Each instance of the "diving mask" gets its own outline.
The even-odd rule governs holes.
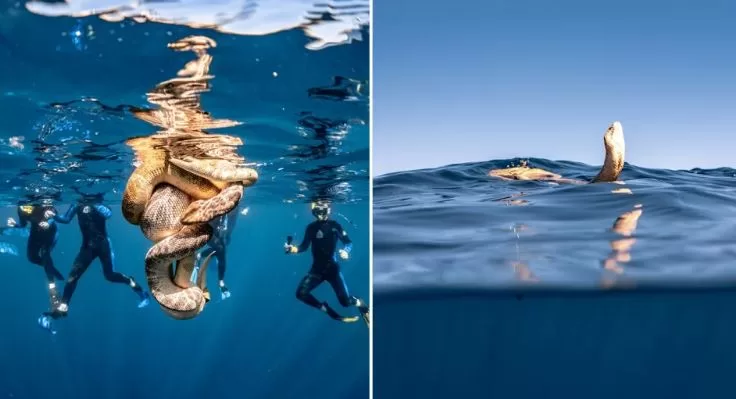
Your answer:
[[[328,203],[323,202],[312,202],[312,213],[317,219],[322,221],[328,219],[331,210]]]

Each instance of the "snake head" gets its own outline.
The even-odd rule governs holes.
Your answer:
[[[178,158],[169,159],[170,163],[186,171],[212,181],[223,182],[237,182],[242,183],[246,186],[250,186],[256,182],[258,178],[258,173],[254,169],[241,165],[236,164],[228,160],[218,159],[200,159],[189,156]]]
[[[619,152],[623,152],[624,145],[624,138],[623,129],[621,123],[616,121],[609,125],[604,135],[604,142],[607,147],[617,148]]]
[[[215,218],[226,214],[233,210],[238,204],[242,197],[243,193],[243,184],[232,184],[224,189],[218,194],[210,199],[194,201],[184,211],[180,218],[181,224],[188,225],[202,223],[208,223]]]

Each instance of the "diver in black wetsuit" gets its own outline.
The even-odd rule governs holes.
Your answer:
[[[25,228],[30,222],[30,229],[27,244],[27,257],[30,262],[43,267],[47,278],[50,304],[52,310],[58,303],[58,292],[56,286],[56,280],[63,281],[64,277],[55,267],[51,255],[57,241],[58,235],[58,228],[53,218],[56,214],[56,210],[49,200],[43,200],[40,205],[27,204],[19,205],[17,209],[18,215],[18,222],[16,223],[12,218],[8,219],[8,227],[13,228]]]
[[[213,228],[213,234],[207,245],[208,246],[197,254],[196,270],[198,271],[202,261],[214,253],[218,264],[218,284],[220,288],[222,301],[229,298],[231,294],[224,281],[224,277],[226,269],[226,249],[230,242],[232,232],[235,227],[238,217],[238,206],[227,214],[216,218],[209,223]],[[192,280],[196,281],[198,274],[192,273]]]
[[[54,218],[57,222],[67,224],[76,216],[78,220],[82,236],[82,242],[80,250],[75,260],[67,280],[60,303],[53,311],[44,313],[42,317],[43,322],[49,323],[48,317],[56,319],[67,315],[69,303],[76,288],[78,281],[95,259],[99,258],[102,265],[104,276],[110,282],[128,284],[139,297],[140,301],[138,307],[145,307],[149,302],[149,296],[132,278],[114,270],[114,255],[111,242],[106,231],[106,221],[112,214],[110,209],[101,203],[104,197],[100,194],[83,196],[76,204],[72,204],[63,216],[55,216]]]
[[[304,238],[299,247],[286,242],[285,249],[287,254],[301,253],[307,250],[311,243],[313,262],[311,269],[299,284],[296,293],[297,298],[306,304],[327,313],[333,319],[344,322],[352,322],[357,321],[359,317],[343,317],[330,307],[327,302],[321,302],[310,293],[326,280],[332,287],[342,307],[354,306],[358,308],[365,322],[369,325],[369,310],[367,304],[361,299],[350,295],[336,258],[338,254],[342,260],[347,260],[352,249],[352,242],[347,233],[337,221],[329,219],[330,211],[329,203],[323,202],[312,203],[312,213],[317,219],[306,227]],[[344,244],[343,248],[336,251],[338,239]]]

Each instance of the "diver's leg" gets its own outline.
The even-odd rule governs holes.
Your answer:
[[[214,254],[218,264],[218,285],[221,291],[221,299],[224,300],[232,296],[224,281],[224,275],[226,268],[226,249],[224,246],[216,244],[211,244],[198,253],[196,257],[196,263],[195,272],[192,273],[191,280],[193,282],[197,281],[198,275],[202,260]]]
[[[55,238],[46,236],[40,233],[36,234],[32,234],[27,243],[27,257],[28,261],[36,265],[43,267],[47,273],[52,273],[57,280],[64,280],[63,275],[55,269],[51,260],[50,255],[52,249],[55,243]]]
[[[58,235],[55,235],[52,240],[41,247],[39,253],[41,257],[42,264],[47,275],[52,274],[56,280],[62,281],[65,279],[62,273],[57,269],[55,267],[51,254],[55,246],[57,241]]]
[[[70,301],[75,291],[79,280],[86,271],[95,257],[95,254],[89,249],[83,247],[75,259],[71,270],[63,290],[63,294],[60,302],[57,307],[48,314],[55,319],[67,315]]]
[[[29,262],[36,265],[43,266],[43,263],[41,254],[41,250],[42,246],[37,237],[31,235],[27,242],[27,258]]]
[[[197,263],[201,262],[201,260],[206,258],[212,254],[215,250],[212,246],[207,246],[206,248],[197,253],[196,258]]]
[[[62,314],[57,312],[64,302],[59,299],[58,290],[56,284],[56,280],[64,280],[63,276],[54,266],[51,254],[59,234],[55,234],[51,240],[33,240],[33,246],[29,240],[28,250],[29,260],[31,259],[31,255],[33,255],[33,261],[35,261],[43,267],[47,279],[50,307],[49,311],[42,313],[38,320],[38,325],[54,334],[56,334],[51,321],[52,318],[59,318]]]
[[[33,258],[32,262],[33,262],[43,267],[46,277],[48,283],[49,295],[51,303],[51,310],[55,309],[58,304],[59,299],[56,284],[56,280],[64,280],[63,276],[54,266],[51,254],[55,241],[36,239],[33,246],[33,251],[32,255],[29,242],[29,261],[32,256]]]
[[[220,288],[221,292],[221,296],[222,300],[229,298],[231,294],[224,281],[224,277],[226,269],[226,255],[225,248],[221,248],[214,254],[217,258],[218,264],[218,284]]]
[[[50,254],[46,255],[46,256],[44,268],[52,273],[56,280],[60,281],[64,281],[66,279],[65,278],[61,272],[56,268]]]
[[[53,311],[59,304],[60,297],[59,296],[58,289],[56,283],[56,279],[54,274],[50,273],[48,269],[45,270],[46,274],[47,286],[50,304],[50,310]]]
[[[327,278],[328,283],[331,285],[340,303],[344,307],[353,306],[357,307],[366,324],[369,324],[369,309],[365,301],[357,297],[350,295],[348,288],[343,275],[337,266],[334,273]]]
[[[109,238],[108,238],[106,243],[101,243],[100,247],[101,249],[99,255],[102,266],[103,274],[106,280],[115,283],[123,283],[128,284],[139,297],[140,301],[138,307],[143,307],[149,304],[149,299],[148,295],[133,278],[118,272],[114,271],[114,253]]]
[[[54,274],[50,273],[48,269],[45,269],[47,278],[47,285],[50,307],[49,311],[42,313],[37,321],[39,326],[47,330],[53,334],[57,334],[53,328],[52,321],[53,316],[60,303],[58,291]],[[59,315],[55,316],[59,318]]]
[[[349,291],[343,276],[339,270],[336,270],[333,274],[326,279],[333,289],[337,297],[340,304],[344,307],[355,306],[357,303],[357,298],[353,297],[349,295]]]
[[[314,271],[310,271],[302,280],[297,289],[296,295],[298,299],[308,305],[318,309],[328,314],[333,319],[341,321],[356,321],[349,318],[345,318],[332,309],[327,302],[321,302],[310,293],[315,289],[326,279],[321,273],[315,273]]]
[[[195,259],[195,265],[190,277],[191,284],[196,284],[199,279],[199,272],[202,265],[203,260],[209,258],[214,252],[215,254],[215,249],[210,246],[206,246],[203,250],[197,252]]]
[[[315,297],[310,293],[324,281],[324,278],[319,274],[310,271],[301,281],[297,287],[296,294],[297,299],[312,307],[322,310],[323,304]]]
[[[58,307],[59,303],[59,298],[58,291],[56,283],[57,280],[64,280],[60,273],[54,266],[50,254],[43,254],[44,268],[44,272],[45,272],[48,285],[48,291],[50,303],[50,310],[52,311]]]

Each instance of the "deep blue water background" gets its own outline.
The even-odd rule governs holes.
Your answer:
[[[516,398],[727,398],[735,395],[731,377],[736,371],[736,329],[734,269],[736,226],[736,170],[727,167],[713,170],[654,170],[627,164],[621,177],[624,184],[557,185],[546,182],[496,180],[487,176],[489,170],[519,163],[523,159],[507,159],[396,173],[377,177],[374,181],[374,305],[376,309],[373,354],[375,396],[381,398],[511,397]],[[528,163],[571,178],[591,178],[599,167],[572,162],[530,158]],[[642,211],[635,223],[632,214],[637,208]]]
[[[369,331],[363,323],[339,324],[296,300],[294,290],[311,263],[309,254],[287,257],[282,253],[285,235],[293,235],[301,242],[305,225],[313,220],[307,203],[316,196],[329,195],[334,199],[333,215],[348,231],[355,243],[351,259],[342,265],[346,279],[355,296],[369,298],[368,150],[368,98],[350,102],[308,97],[308,88],[330,86],[335,75],[366,81],[369,75],[369,47],[367,30],[363,40],[314,52],[303,47],[309,42],[302,31],[294,30],[266,36],[236,36],[172,25],[104,22],[96,18],[48,18],[30,14],[14,2],[0,2],[0,164],[2,220],[15,215],[15,201],[42,193],[61,194],[57,205],[62,212],[75,197],[70,186],[105,190],[113,215],[108,226],[116,253],[116,268],[145,284],[142,259],[150,244],[136,227],[126,223],[119,212],[120,193],[132,168],[133,154],[121,141],[132,136],[153,133],[157,129],[124,113],[109,112],[94,103],[75,102],[53,109],[47,104],[93,97],[108,106],[126,105],[147,106],[144,94],[160,82],[169,79],[192,58],[191,53],[175,53],[165,47],[170,42],[191,34],[203,34],[217,41],[212,68],[212,90],[202,95],[203,107],[216,117],[240,120],[243,125],[214,132],[241,136],[246,144],[240,150],[248,161],[257,163],[260,179],[246,194],[240,206],[248,209],[233,234],[226,279],[233,297],[221,302],[213,267],[208,276],[213,299],[197,319],[179,322],[166,317],[155,303],[139,310],[129,287],[107,283],[96,260],[80,281],[67,318],[56,323],[58,334],[53,336],[35,325],[38,315],[49,307],[42,270],[26,261],[24,237],[0,237],[1,241],[19,254],[0,253],[3,280],[3,331],[0,335],[0,398],[200,398],[205,397],[312,398],[367,398],[369,386]],[[52,256],[58,268],[67,274],[81,240],[76,221],[60,227],[60,239]],[[298,123],[311,115],[333,124],[326,138],[316,139],[315,132]],[[76,44],[69,34],[78,26],[94,28],[95,37]],[[326,284],[315,291],[319,298],[338,303]]]

